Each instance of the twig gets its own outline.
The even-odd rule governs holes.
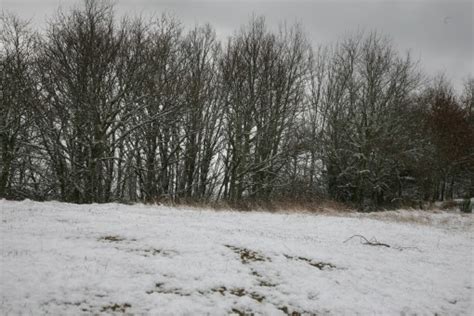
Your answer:
[[[391,246],[387,244],[379,242],[374,238],[373,237],[370,241],[365,237],[361,235],[354,235],[344,241],[343,243],[345,243],[355,237],[357,237],[361,239],[361,243],[365,245],[376,246],[381,246],[394,249],[401,251],[409,249],[416,250],[419,252],[423,252],[417,247],[409,246],[408,247],[396,246]]]
[[[385,247],[390,248],[391,246],[387,244],[378,242],[375,238],[373,238],[370,240],[369,240],[365,237],[361,235],[354,235],[344,241],[343,243],[345,243],[355,237],[359,237],[361,239],[361,243],[366,245],[375,246],[381,246]]]

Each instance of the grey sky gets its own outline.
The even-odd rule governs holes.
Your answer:
[[[271,26],[283,21],[292,22],[297,21],[302,24],[308,37],[315,45],[334,42],[349,33],[359,30],[377,30],[391,37],[401,52],[409,50],[416,59],[420,59],[422,68],[430,75],[443,71],[459,90],[463,78],[474,74],[474,66],[473,1],[446,0],[442,1],[428,0],[397,1],[380,0],[352,1],[333,0],[335,1],[307,0],[280,1],[274,0],[216,0],[212,1],[192,0],[116,0],[116,9],[119,14],[147,14],[169,12],[175,15],[187,26],[208,22],[212,24],[221,38],[230,35],[247,21],[252,14],[264,15]],[[47,17],[51,17],[60,5],[64,8],[81,3],[81,0],[0,0],[1,8],[18,14],[24,18],[31,18],[34,24],[43,29]]]

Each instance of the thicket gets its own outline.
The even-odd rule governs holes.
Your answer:
[[[30,198],[40,200],[52,199],[81,203],[120,201],[164,201],[204,203],[223,200],[229,203],[287,201],[309,201],[331,199],[356,205],[362,208],[474,196],[474,79],[466,79],[464,92],[457,94],[443,76],[428,81],[409,54],[400,55],[390,40],[378,33],[358,34],[326,47],[312,47],[298,25],[270,29],[261,16],[253,18],[230,38],[219,40],[210,24],[187,30],[175,19],[166,15],[150,21],[139,18],[117,18],[109,2],[86,0],[81,7],[57,14],[44,33],[35,32],[27,23],[10,14],[2,13],[0,38],[0,197],[14,199]]]

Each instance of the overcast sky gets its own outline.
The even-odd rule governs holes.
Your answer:
[[[280,21],[301,22],[309,39],[316,45],[334,42],[352,32],[359,30],[378,30],[391,37],[394,43],[402,53],[410,50],[413,56],[420,60],[423,70],[432,75],[443,71],[459,90],[462,80],[474,73],[474,46],[473,19],[474,1],[444,0],[364,0],[335,0],[331,1],[311,0],[216,0],[212,1],[192,0],[115,0],[118,14],[137,14],[148,15],[154,13],[168,12],[175,15],[187,26],[209,22],[214,26],[219,37],[230,35],[250,18],[251,14],[264,15],[270,25],[277,25]],[[53,16],[59,6],[66,8],[75,5],[80,5],[81,0],[0,0],[1,8],[29,19],[39,28],[44,28],[46,19]]]

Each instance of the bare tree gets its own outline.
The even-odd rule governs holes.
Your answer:
[[[117,137],[121,137],[117,133],[134,111],[133,104],[125,103],[125,97],[139,85],[143,68],[141,50],[143,43],[139,33],[125,19],[119,26],[115,21],[112,6],[106,2],[86,0],[83,9],[74,9],[68,16],[60,12],[55,20],[50,26],[38,65],[38,71],[41,76],[42,102],[38,110],[44,147],[50,158],[55,180],[59,185],[61,199],[82,202],[102,202],[110,200],[116,156]]]
[[[469,187],[474,168],[474,127],[470,121],[468,108],[460,104],[453,89],[445,78],[442,76],[435,79],[433,84],[427,88],[422,101],[425,105],[425,127],[425,137],[430,145],[423,158],[423,162],[431,167],[427,175],[429,180],[431,200],[440,200],[451,199],[456,195],[468,195],[465,189]]]
[[[325,152],[324,157],[326,168],[329,193],[334,197],[353,201],[361,205],[369,201],[373,203],[379,203],[393,198],[393,187],[398,171],[400,154],[412,152],[412,148],[404,129],[403,113],[411,102],[410,97],[418,86],[419,76],[414,64],[408,55],[404,58],[399,57],[388,40],[375,33],[365,36],[357,36],[340,43],[335,49],[328,75],[324,105],[325,125]]]
[[[37,134],[34,130],[32,108],[36,101],[36,90],[33,71],[32,72],[38,38],[29,28],[28,23],[11,14],[3,13],[0,17],[0,105],[0,197],[18,198],[28,196],[43,198],[43,188],[39,187],[41,176],[37,167],[39,161],[34,144]]]
[[[276,35],[268,31],[263,18],[254,18],[238,35],[230,40],[222,64],[224,100],[226,123],[225,176],[223,181],[224,197],[233,200],[240,200],[244,193],[249,197],[256,198],[269,197],[273,188],[277,183],[279,173],[288,161],[285,142],[291,139],[291,130],[301,106],[304,93],[308,48],[303,35],[298,27],[281,29],[280,33]]]
[[[138,176],[139,188],[141,198],[147,201],[157,200],[162,196],[174,196],[175,187],[177,156],[180,150],[183,137],[180,131],[180,124],[183,115],[181,111],[182,105],[182,80],[184,73],[184,66],[181,48],[182,29],[179,23],[172,17],[164,15],[152,23],[148,36],[148,43],[146,49],[148,71],[142,86],[138,91],[138,97],[142,96],[139,103],[142,108],[137,117],[137,124],[146,122],[136,133],[136,141],[131,139],[131,145],[133,149],[134,167]]]
[[[216,39],[215,33],[209,25],[197,27],[189,33],[183,42],[184,60],[186,67],[184,85],[188,88],[183,91],[184,95],[184,115],[183,130],[185,138],[183,153],[184,164],[180,184],[180,193],[188,198],[201,199],[210,198],[218,176],[212,173],[216,170],[210,165],[215,162],[222,128],[222,109],[220,101],[220,95],[218,87],[219,81],[218,59],[221,51],[220,46]]]

